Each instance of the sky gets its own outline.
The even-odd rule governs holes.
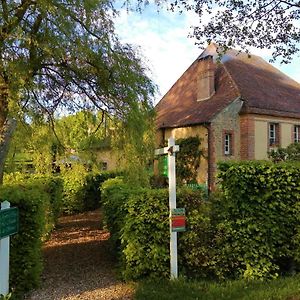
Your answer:
[[[173,12],[162,9],[158,11],[155,6],[150,5],[145,8],[142,13],[121,9],[119,16],[115,20],[115,29],[121,41],[138,46],[146,64],[152,72],[148,74],[158,86],[160,91],[155,98],[155,103],[157,103],[183,73],[203,51],[195,44],[197,39],[189,37],[192,33],[191,26],[198,24],[199,20],[198,16],[193,12],[186,12],[182,14],[178,12]],[[298,82],[300,82],[300,58],[298,55],[289,65],[282,65],[279,61],[273,64],[276,67]],[[251,48],[251,53],[263,57],[267,62],[271,57],[271,52],[266,50]]]

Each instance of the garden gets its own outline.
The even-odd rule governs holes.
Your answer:
[[[107,172],[92,170],[81,164],[75,164],[71,167],[61,169],[61,173],[36,173],[32,174],[16,172],[6,173],[1,188],[1,201],[7,200],[20,211],[20,232],[11,237],[11,264],[10,285],[13,299],[20,299],[40,285],[43,267],[42,246],[50,237],[57,224],[59,217],[101,209],[105,228],[110,232],[110,249],[117,259],[118,274],[126,282],[135,282],[135,299],[168,299],[182,295],[187,299],[296,299],[300,296],[299,281],[300,205],[300,166],[296,161],[268,162],[251,161],[241,162],[224,162],[218,164],[218,191],[209,194],[201,185],[196,190],[194,185],[186,185],[183,180],[187,173],[192,181],[198,170],[189,164],[185,156],[178,156],[178,168],[177,206],[185,208],[187,223],[186,231],[178,233],[178,252],[179,280],[169,280],[170,274],[168,193],[166,181],[153,175],[148,169],[144,174],[145,182],[137,181],[135,176],[129,176],[125,168],[122,172]],[[188,140],[178,140],[184,150],[185,145],[200,145],[196,137]]]

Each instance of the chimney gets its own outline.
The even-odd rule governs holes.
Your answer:
[[[213,61],[213,57],[212,55],[208,55],[202,58],[199,58],[198,66],[197,83],[197,101],[202,101],[210,99],[214,94],[215,92],[215,65]]]

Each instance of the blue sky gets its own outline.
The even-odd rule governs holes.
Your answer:
[[[155,100],[156,104],[160,99],[199,55],[203,51],[195,45],[196,39],[187,37],[192,33],[191,26],[198,24],[199,20],[197,15],[192,12],[181,14],[162,9],[158,12],[156,7],[150,5],[145,8],[142,13],[134,12],[127,12],[125,9],[120,11],[120,15],[116,18],[115,23],[116,31],[122,41],[138,46],[145,62],[151,70],[150,76],[158,86],[161,93],[157,95]],[[300,57],[295,57],[291,63],[287,65],[281,65],[279,61],[273,65],[300,83]],[[270,51],[251,48],[252,53],[263,57],[267,61],[271,58]]]

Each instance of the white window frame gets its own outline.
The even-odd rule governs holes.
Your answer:
[[[300,141],[300,125],[294,125],[294,143],[297,143],[295,142],[299,143]]]
[[[231,149],[232,144],[231,146],[232,140],[232,134],[230,133],[225,133],[224,138],[224,154],[227,155],[231,155],[231,150],[232,148]]]
[[[278,128],[278,124],[276,123],[269,123],[269,145],[272,146],[277,144],[277,140],[276,138],[277,134],[276,129]]]

